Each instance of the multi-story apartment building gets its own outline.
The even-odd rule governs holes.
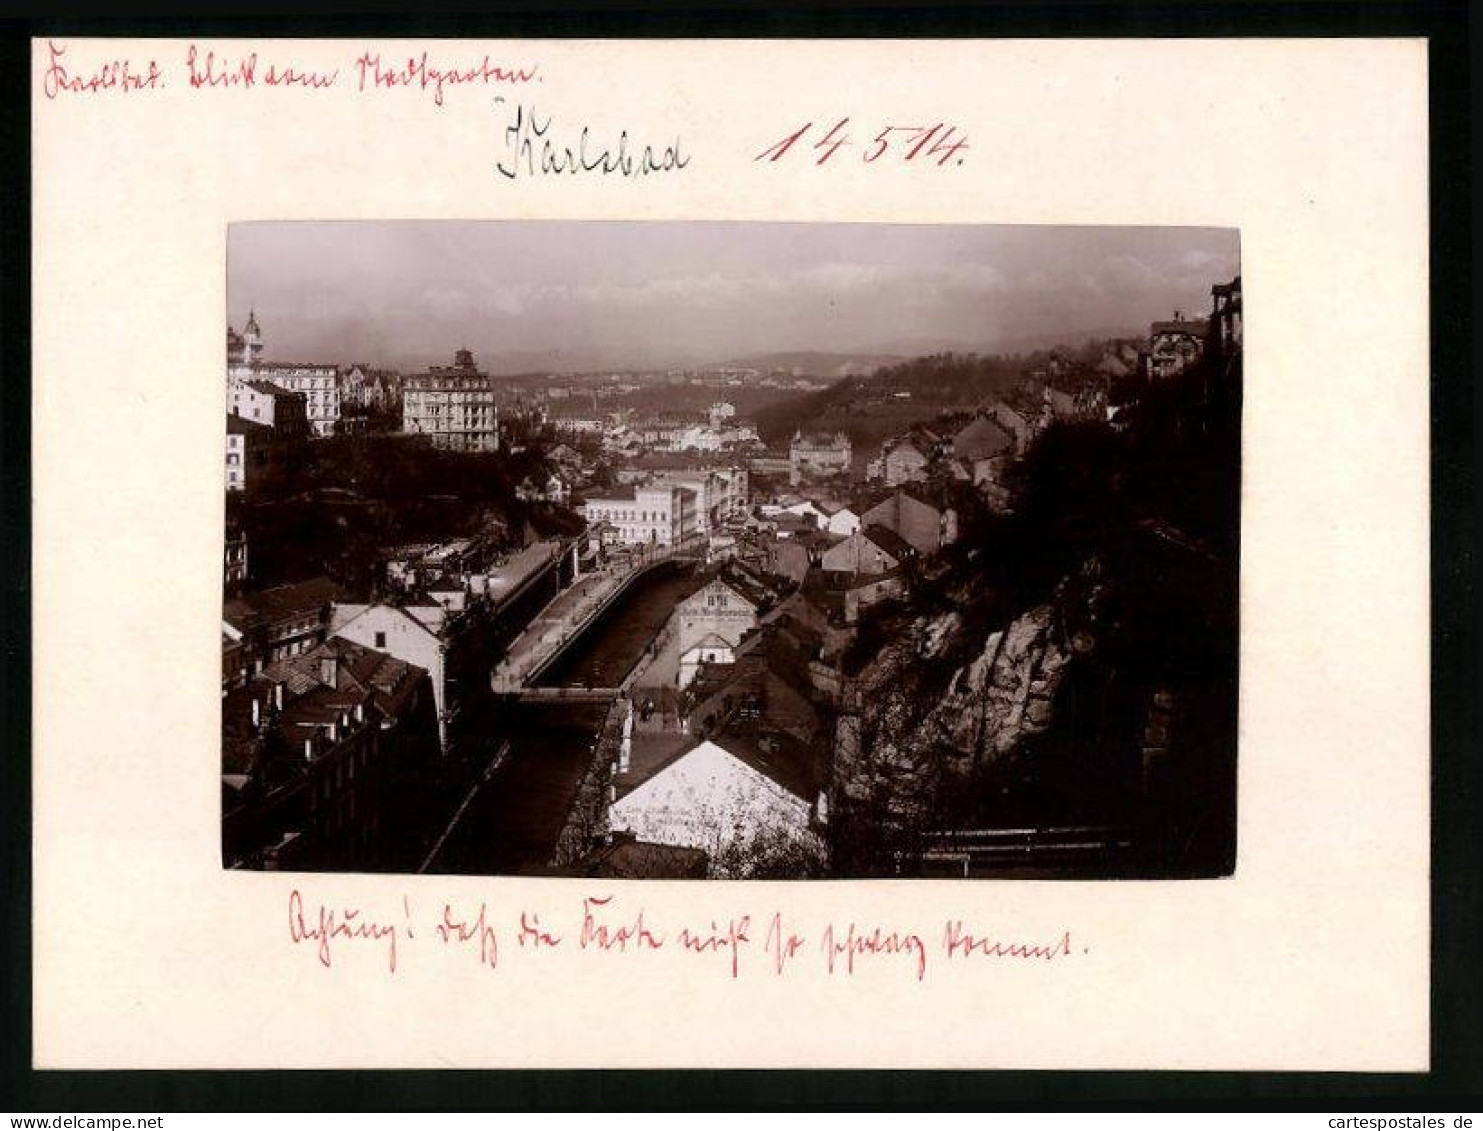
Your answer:
[[[326,639],[336,586],[328,578],[316,578],[232,597],[225,602],[223,614],[223,633],[240,644],[253,672],[260,671],[265,664],[303,654]]]
[[[716,531],[728,521],[745,516],[748,499],[748,477],[745,467],[727,467],[690,470],[663,471],[656,474],[653,481],[657,484],[679,486],[694,492],[696,497],[696,532],[710,533]]]
[[[312,434],[317,437],[334,435],[341,417],[341,402],[339,368],[332,364],[264,362],[255,367],[255,376],[290,392],[302,394],[305,400],[306,413]]]
[[[478,369],[469,350],[461,349],[455,352],[454,365],[447,367],[430,367],[427,372],[408,377],[403,386],[403,432],[430,436],[434,447],[448,450],[471,452],[495,452],[499,448],[498,417],[493,386],[488,375]]]
[[[228,688],[223,698],[222,803],[223,857],[228,867],[309,870],[355,868],[374,870],[412,865],[418,841],[407,834],[420,784],[433,764],[436,743],[427,673],[418,667],[347,641],[333,638],[305,654],[277,662]]]
[[[229,326],[227,330],[227,372],[230,395],[242,396],[240,386],[253,382],[265,382],[277,386],[279,390],[303,395],[307,421],[313,436],[326,436],[335,433],[341,413],[339,367],[332,364],[280,362],[270,362],[263,359],[264,341],[255,313],[251,313],[243,334],[239,335]]]
[[[697,530],[697,497],[692,489],[672,484],[661,484],[619,489],[587,500],[584,511],[589,524],[607,523],[603,538],[605,544],[668,546],[677,544]]]

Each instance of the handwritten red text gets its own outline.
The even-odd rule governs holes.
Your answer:
[[[583,922],[579,943],[583,950],[591,948],[604,951],[616,950],[626,952],[631,942],[635,949],[658,950],[664,945],[663,936],[652,931],[645,923],[643,909],[639,910],[634,921],[615,926],[602,921],[598,916],[611,901],[613,896],[583,898]]]
[[[478,961],[492,970],[498,967],[498,939],[493,928],[488,925],[486,904],[481,903],[477,915],[472,917],[457,915],[449,904],[444,905],[441,921],[435,927],[436,936],[446,945],[459,945],[478,942]]]
[[[948,958],[975,956],[1052,960],[1072,954],[1071,936],[1069,931],[1063,933],[1062,937],[1054,942],[1034,945],[1023,943],[1010,943],[974,935],[963,930],[961,920],[948,921],[945,928],[943,946]]]
[[[463,67],[441,67],[429,61],[428,53],[424,51],[420,56],[384,63],[379,53],[365,52],[354,61],[358,79],[357,91],[381,88],[416,87],[424,91],[432,90],[434,104],[441,107],[444,103],[445,86],[498,84],[513,85],[530,83],[537,78],[537,67],[509,68],[492,63],[486,54],[479,62]]]
[[[395,925],[375,922],[363,917],[360,909],[348,908],[337,913],[322,904],[306,918],[303,897],[296,888],[289,897],[289,921],[291,941],[296,944],[307,942],[316,943],[316,953],[320,964],[327,968],[332,966],[331,941],[335,939],[386,941],[389,972],[395,973],[397,966],[397,944],[398,930]]]
[[[837,934],[832,923],[825,928],[822,941],[828,971],[832,976],[841,960],[846,974],[853,976],[857,959],[868,956],[905,954],[915,959],[917,980],[921,981],[926,975],[926,948],[918,934],[887,931],[879,927],[869,930],[859,928],[851,921],[842,937]]]
[[[43,91],[47,99],[54,99],[64,93],[82,93],[93,94],[105,91],[130,92],[160,89],[164,84],[164,78],[158,63],[152,59],[142,65],[137,65],[128,59],[110,60],[90,69],[85,73],[72,73],[64,60],[66,48],[48,40],[48,61],[43,78]]]

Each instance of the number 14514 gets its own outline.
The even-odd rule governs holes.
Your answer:
[[[826,131],[811,121],[755,155],[754,161],[776,162],[799,146],[799,154],[813,156],[815,165],[823,165],[842,148],[860,146],[862,161],[871,163],[888,154],[905,161],[919,160],[943,166],[951,162],[960,166],[969,147],[967,136],[955,126],[940,122],[923,126],[885,126],[869,142],[856,142],[849,134],[850,119],[846,116]]]

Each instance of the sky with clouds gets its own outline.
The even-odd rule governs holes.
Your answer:
[[[494,372],[693,365],[782,350],[912,354],[949,349],[988,352],[1141,328],[1176,311],[1207,313],[1211,285],[1239,273],[1239,236],[1230,229],[741,223],[453,222],[294,222],[233,224],[228,235],[228,320],[238,330],[255,309],[270,360],[359,362],[410,368],[445,362],[464,344]]]

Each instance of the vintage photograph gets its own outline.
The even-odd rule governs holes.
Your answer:
[[[447,220],[418,222],[253,222],[227,228],[220,849],[226,869],[686,879],[1031,878],[1216,878],[1235,869],[1242,369],[1239,233],[1197,228]]]

